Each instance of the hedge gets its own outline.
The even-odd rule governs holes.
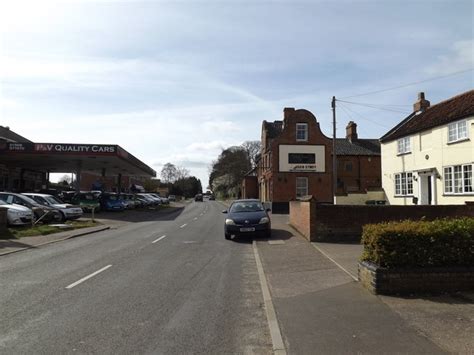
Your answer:
[[[399,267],[427,267],[450,266],[474,266],[474,218],[467,218],[441,219],[430,221],[413,221],[409,220],[398,222],[391,222],[365,225],[363,229],[362,242],[364,249],[361,260],[371,262],[379,266],[388,268]]]

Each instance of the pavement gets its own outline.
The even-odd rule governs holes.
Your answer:
[[[288,225],[288,215],[272,215],[272,240],[258,240],[257,245],[272,297],[280,327],[288,354],[307,354],[312,353],[335,354],[441,354],[445,353],[474,354],[474,298],[472,293],[404,298],[372,295],[357,282],[357,263],[363,247],[355,244],[310,243]]]

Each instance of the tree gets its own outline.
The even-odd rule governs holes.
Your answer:
[[[245,151],[247,154],[249,162],[250,162],[251,168],[255,168],[256,167],[256,163],[257,157],[260,153],[261,149],[261,142],[259,141],[245,141],[242,145],[242,147]]]
[[[222,151],[217,160],[212,165],[209,184],[214,192],[220,192],[221,195],[228,196],[233,195],[234,197],[238,195],[241,182],[246,173],[251,169],[251,164],[249,160],[248,155],[244,148],[242,146],[238,147],[231,147]]]
[[[61,185],[68,186],[72,181],[71,175],[67,174],[63,175],[59,180],[59,182]]]
[[[175,165],[174,165],[170,163],[166,163],[163,167],[161,171],[161,177],[164,183],[171,183],[175,182],[178,178],[178,170]]]
[[[184,179],[189,177],[190,175],[190,174],[189,170],[183,167],[178,166],[177,168],[176,166],[176,180]]]

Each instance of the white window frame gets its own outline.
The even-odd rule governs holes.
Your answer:
[[[308,178],[306,177],[296,177],[296,198],[306,196],[308,195]],[[302,184],[301,186],[301,182],[305,182]]]
[[[468,131],[468,127],[467,120],[463,120],[455,122],[449,124],[448,127],[448,143],[454,143],[459,141],[463,141],[469,138]]]
[[[401,173],[397,173],[396,172],[394,181],[395,187],[395,196],[413,196],[413,173],[411,172],[402,172]]]
[[[470,195],[474,194],[474,164],[463,164],[461,165],[445,166],[443,170],[444,178],[444,194],[449,195],[464,195],[468,194]]]
[[[296,141],[308,141],[308,123],[296,123]],[[304,138],[298,138],[298,133],[300,132],[304,132]]]
[[[398,155],[410,153],[412,152],[411,147],[411,142],[410,137],[404,137],[397,140],[397,153]]]

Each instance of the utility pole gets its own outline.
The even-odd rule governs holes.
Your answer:
[[[333,143],[332,147],[333,153],[332,159],[333,167],[333,203],[336,204],[336,200],[337,178],[337,170],[336,149],[336,100],[335,96],[333,96],[331,106],[332,106],[333,116]]]

